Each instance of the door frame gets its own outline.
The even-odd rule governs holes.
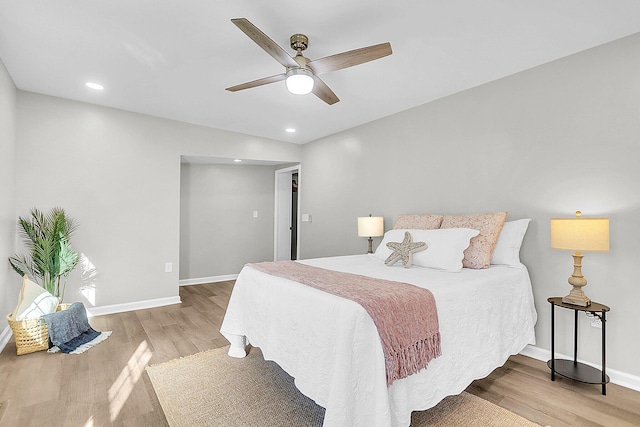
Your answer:
[[[285,174],[290,175],[294,172],[297,172],[298,176],[298,183],[297,214],[296,220],[297,224],[296,243],[296,258],[300,260],[300,237],[301,215],[300,211],[301,201],[301,172],[302,166],[299,164],[297,165],[275,170],[275,174],[274,220],[274,253],[273,255],[274,261],[277,261],[278,249],[278,227],[279,223],[278,202],[281,197],[292,197],[290,192],[285,195],[280,193],[278,183],[280,175]],[[289,212],[289,217],[291,216],[291,212]]]

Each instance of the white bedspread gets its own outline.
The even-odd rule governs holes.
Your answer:
[[[383,352],[375,325],[365,310],[356,303],[289,280],[267,275],[249,267],[243,269],[236,282],[221,329],[222,334],[231,340],[233,336],[245,336],[252,345],[261,348],[265,359],[275,361],[294,378],[298,389],[326,409],[324,427],[363,426],[372,427],[409,426],[411,411],[431,408],[446,396],[462,392],[473,380],[484,377],[530,343],[535,344],[534,326],[537,319],[529,276],[526,267],[514,268],[496,266],[483,270],[464,269],[457,274],[417,267],[406,269],[401,266],[388,267],[380,260],[368,255],[353,256],[315,259],[300,262],[318,267],[409,283],[429,289],[435,296],[440,324],[442,356],[431,361],[427,368],[387,387]]]

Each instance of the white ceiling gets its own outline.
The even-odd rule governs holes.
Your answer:
[[[284,141],[304,143],[596,46],[640,31],[640,0],[435,0],[409,1],[354,0],[297,1],[203,0],[175,1],[129,0],[62,0],[50,1],[0,0],[0,56],[19,89]],[[312,95],[288,94],[284,81],[234,93],[223,90],[229,86],[284,72],[283,68],[229,21],[240,16],[247,18],[292,55],[288,43],[290,34],[305,33],[311,41],[305,56],[315,59],[344,51],[390,41],[393,55],[362,65],[322,75],[341,101],[331,107]],[[85,88],[84,81],[98,81],[106,87],[101,93]],[[285,133],[287,127],[297,128],[296,134]]]

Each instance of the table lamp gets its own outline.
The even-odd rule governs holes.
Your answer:
[[[368,237],[368,253],[373,253],[372,245],[373,237],[379,237],[384,235],[384,228],[383,217],[372,217],[371,214],[367,217],[358,217],[358,237]]]
[[[585,307],[591,304],[591,300],[584,294],[583,287],[588,283],[581,271],[583,254],[579,251],[609,251],[609,218],[581,218],[581,212],[577,210],[575,218],[551,218],[551,247],[555,249],[576,251],[573,255],[574,261],[574,271],[568,281],[573,287],[569,294],[562,298],[562,302]]]

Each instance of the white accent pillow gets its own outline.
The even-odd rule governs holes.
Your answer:
[[[45,289],[36,283],[32,281],[25,275],[23,278],[22,286],[19,297],[18,303],[13,313],[13,319],[18,320],[37,318],[43,315],[55,312],[60,301]]]
[[[409,232],[413,238],[413,242],[425,242],[427,245],[427,249],[413,254],[412,265],[453,272],[458,272],[462,270],[462,261],[464,257],[464,251],[469,245],[471,239],[479,234],[479,230],[464,228],[453,228],[449,229],[420,230],[412,229],[402,229],[390,230],[386,232],[382,241],[375,251],[374,256],[384,261],[393,252],[385,245],[389,242],[397,242],[403,240],[405,231]]]
[[[521,264],[519,256],[521,246],[531,218],[505,222],[496,244],[492,255],[491,264],[494,265],[519,266]]]

